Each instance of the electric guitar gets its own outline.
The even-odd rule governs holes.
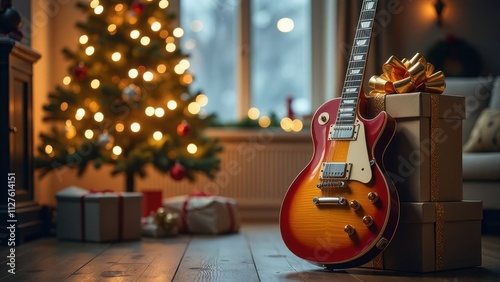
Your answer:
[[[341,97],[333,99],[320,106],[312,118],[311,131],[314,148],[314,152],[311,160],[295,179],[289,188],[282,203],[280,214],[280,231],[286,246],[297,256],[316,264],[323,265],[330,269],[354,267],[370,261],[383,251],[394,235],[399,219],[399,200],[395,186],[385,172],[383,165],[383,156],[387,147],[395,132],[396,125],[395,120],[384,111],[372,119],[365,119],[360,113],[366,111],[366,97],[362,90],[362,84],[371,35],[378,0],[364,0],[351,53]]]

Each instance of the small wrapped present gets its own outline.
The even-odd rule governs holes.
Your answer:
[[[146,218],[142,228],[142,234],[143,236],[159,238],[160,237],[172,236],[178,234],[178,224],[179,226],[178,214],[166,212],[164,208],[160,207],[152,214]]]
[[[158,208],[162,207],[162,190],[150,189],[148,190],[142,190],[141,192],[143,195],[142,213],[142,217],[146,217],[150,216],[151,213],[156,211]]]
[[[455,202],[423,202],[401,203],[400,222],[393,238],[384,252],[366,266],[382,269],[417,272],[421,273],[472,267],[481,265],[481,235],[482,201],[457,201]]]
[[[56,194],[57,204],[57,238],[64,239],[97,242],[102,242],[128,240],[135,240],[141,238],[141,207],[142,193],[126,192],[90,191],[74,186],[72,186],[60,191]]]
[[[214,234],[238,232],[240,223],[236,200],[226,197],[210,195],[202,193],[195,193],[195,194],[179,196],[164,199],[163,205],[166,210],[180,214],[180,220],[179,231],[183,232],[198,233]]]

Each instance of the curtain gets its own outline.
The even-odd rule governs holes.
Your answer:
[[[354,38],[363,0],[337,0],[337,15],[336,62],[336,89],[335,98],[341,95],[352,45]],[[379,75],[382,70],[382,64],[389,58],[383,51],[388,49],[383,47],[388,44],[385,39],[387,37],[388,29],[382,26],[388,26],[384,19],[377,21],[378,14],[376,14],[367,61],[365,69],[364,82],[364,89],[367,94],[371,91],[367,88],[369,78],[373,75]],[[383,10],[387,5],[387,0],[379,0],[378,5],[377,12]]]

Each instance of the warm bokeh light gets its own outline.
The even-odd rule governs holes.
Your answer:
[[[81,35],[79,39],[80,44],[85,44],[87,43],[89,39],[87,35]]]
[[[130,69],[128,73],[129,77],[133,79],[137,77],[138,75],[138,70],[137,70],[133,68],[131,69]]]
[[[178,66],[179,65],[185,69],[188,69],[190,67],[190,63],[187,59],[183,59],[179,62]]]
[[[198,149],[196,145],[192,143],[191,143],[187,145],[187,148],[186,148],[189,153],[194,154],[196,153]]]
[[[96,89],[100,86],[100,81],[97,79],[93,79],[91,82],[91,88]]]
[[[93,53],[94,55],[95,50],[96,49],[92,46],[88,46],[85,50],[86,55],[91,56]]]
[[[185,74],[181,77],[180,82],[185,85],[188,85],[192,83],[193,79],[193,78],[190,74],[186,73],[188,74]]]
[[[200,20],[195,20],[191,22],[190,27],[191,31],[196,32],[200,32],[203,28],[204,26],[202,21]]]
[[[140,41],[140,43],[144,46],[145,46],[149,45],[150,41],[151,41],[149,37],[147,36],[143,36]]]
[[[267,116],[261,116],[258,121],[260,127],[261,126],[262,128],[266,128],[270,126],[271,122],[270,118]]]
[[[166,72],[166,66],[163,64],[159,64],[157,67],[157,69],[158,73],[162,74]]]
[[[160,0],[159,4],[158,4],[161,9],[164,9],[168,7],[169,5],[169,4],[168,0]]]
[[[135,122],[131,124],[130,128],[132,132],[139,132],[141,127],[139,123]]]
[[[110,24],[107,29],[111,34],[115,34],[113,33],[116,32],[117,26],[114,24]]]
[[[119,146],[114,146],[112,150],[113,154],[117,155],[117,156],[121,154],[122,152],[122,148]]]
[[[76,128],[74,126],[70,125],[65,128],[66,131],[65,136],[66,134],[66,138],[71,139],[76,136]]]
[[[89,109],[93,112],[96,112],[99,108],[99,106],[97,102],[93,101],[88,105]]]
[[[69,85],[71,82],[71,77],[69,76],[65,76],[63,79],[63,84],[65,85]]]
[[[104,7],[102,5],[98,5],[98,6],[94,8],[94,13],[98,15],[102,13],[104,11]]]
[[[154,76],[152,72],[150,71],[146,71],[143,75],[143,77],[144,81],[148,81],[148,82],[153,80]]]
[[[76,112],[75,117],[76,120],[81,120],[85,115],[85,110],[83,108],[79,108]]]
[[[122,11],[123,9],[123,4],[118,4],[116,5],[115,6],[115,11],[118,12]]]
[[[191,114],[195,115],[199,113],[201,108],[199,104],[195,102],[191,102],[188,106],[188,110]]]
[[[258,109],[254,107],[253,107],[249,109],[247,115],[248,113],[248,117],[253,120],[257,120],[259,117],[260,113],[259,109]]]
[[[151,29],[154,31],[159,31],[161,28],[161,23],[159,22],[153,22],[151,25]]]
[[[92,130],[88,129],[87,129],[84,134],[87,139],[92,139],[94,135],[94,132]]]
[[[45,153],[47,154],[51,154],[53,151],[53,147],[50,145],[46,145],[45,148]]]
[[[139,38],[140,34],[141,33],[137,30],[133,30],[130,32],[130,36],[132,39],[136,39]]]
[[[199,94],[196,98],[196,102],[202,106],[202,107],[207,105],[208,103],[208,98],[207,96],[203,94]]]
[[[164,116],[165,112],[163,108],[159,107],[155,109],[154,113],[156,117],[160,118]]]
[[[99,0],[92,0],[89,4],[91,8],[96,8],[99,4]]]
[[[94,115],[94,120],[98,122],[102,122],[104,118],[104,115],[100,112],[96,112]]]
[[[176,49],[176,45],[173,43],[167,43],[165,48],[166,50],[166,51],[170,52],[174,52]]]
[[[280,18],[282,19],[278,20],[277,25],[278,30],[285,33],[287,32],[291,32],[294,28],[294,23],[292,19],[288,18]]]
[[[66,111],[68,108],[68,103],[66,102],[62,102],[64,103],[61,103],[60,107],[61,111]]]
[[[302,121],[298,119],[294,119],[292,122],[292,129],[294,132],[298,132],[302,130],[303,128],[303,123]]]
[[[158,131],[155,131],[153,134],[153,139],[157,141],[161,140],[163,137],[163,136],[162,132]]]
[[[121,54],[118,52],[114,52],[111,57],[113,61],[117,62],[118,61],[121,59]]]
[[[287,117],[281,119],[280,124],[281,127],[284,131],[288,132],[292,131],[293,123],[291,119]]]
[[[173,35],[178,38],[182,37],[184,34],[184,32],[182,28],[178,27],[173,30]]]
[[[173,100],[171,100],[167,102],[167,108],[171,110],[173,110],[177,108],[177,102]]]
[[[155,114],[155,110],[154,107],[150,106],[148,106],[145,110],[145,114],[148,116],[153,116]]]
[[[121,123],[117,123],[115,126],[116,131],[119,132],[123,132],[125,128],[125,126]]]

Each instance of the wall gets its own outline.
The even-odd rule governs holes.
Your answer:
[[[450,34],[465,40],[479,51],[484,67],[482,73],[486,75],[500,75],[500,32],[498,28],[498,16],[500,12],[500,2],[496,0],[483,0],[479,1],[469,0],[442,0],[445,4],[443,12],[443,25],[440,29],[436,23],[435,11],[433,6],[436,0],[385,0],[389,2],[398,3],[401,12],[393,16],[385,31],[390,35],[386,37],[389,41],[385,47],[388,55],[393,54],[400,58],[413,56],[417,52],[425,54],[429,48],[439,40],[444,39],[446,35]]]

